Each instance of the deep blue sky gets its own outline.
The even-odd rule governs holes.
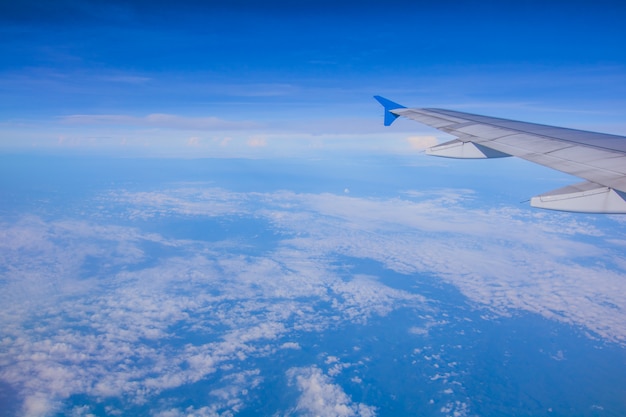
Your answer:
[[[387,131],[381,128],[379,107],[370,97],[380,93],[409,106],[437,106],[539,122],[626,134],[626,24],[626,6],[617,1],[574,2],[439,1],[435,2],[327,1],[270,2],[238,1],[219,2],[99,1],[85,2],[68,0],[55,2],[34,1],[4,2],[0,5],[0,150],[30,149],[63,151],[80,149],[147,154],[237,155],[298,154],[315,149],[374,149],[395,152],[411,151],[405,139],[409,134],[430,135],[434,133],[414,123],[400,123]]]

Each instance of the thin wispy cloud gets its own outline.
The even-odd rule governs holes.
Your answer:
[[[61,117],[63,123],[79,125],[114,125],[144,127],[154,127],[174,129],[195,130],[234,130],[258,128],[260,126],[256,123],[247,121],[237,122],[223,120],[216,117],[185,117],[169,114],[152,114],[142,117],[138,117],[126,115],[72,115]]]

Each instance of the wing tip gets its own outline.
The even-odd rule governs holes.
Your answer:
[[[399,116],[391,112],[391,110],[406,108],[406,107],[385,98],[381,96],[375,95],[374,97],[384,108],[384,126],[390,126]]]

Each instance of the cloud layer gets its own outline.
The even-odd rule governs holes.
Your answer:
[[[395,271],[406,274],[433,273],[455,285],[468,297],[502,314],[517,310],[525,310],[569,323],[583,326],[603,337],[616,341],[626,341],[626,288],[624,284],[624,262],[620,245],[610,245],[621,235],[618,228],[613,235],[593,224],[590,216],[584,220],[579,216],[506,208],[494,209],[461,209],[458,204],[473,197],[463,190],[442,190],[438,195],[407,191],[404,199],[373,199],[330,194],[299,194],[287,191],[268,194],[232,194],[230,201],[258,200],[263,203],[261,210],[255,213],[271,221],[276,228],[296,235],[282,241],[283,248],[324,256],[335,253],[378,261]],[[149,201],[160,201],[180,191],[145,194],[143,213],[150,213],[156,206]],[[185,213],[212,212],[212,198],[199,197]],[[179,214],[186,204],[170,208]],[[127,196],[120,195],[121,201],[130,201]],[[223,190],[204,192],[222,194]]]
[[[340,257],[373,260],[411,281],[413,276],[428,274],[456,286],[478,308],[503,316],[531,313],[586,329],[589,337],[626,345],[626,294],[621,223],[614,229],[596,226],[591,218],[506,208],[470,209],[464,206],[474,198],[469,191],[446,189],[431,193],[408,191],[396,198],[364,198],[347,195],[294,193],[289,191],[241,193],[194,183],[155,191],[111,191],[96,198],[92,220],[49,220],[27,215],[17,222],[0,224],[0,263],[3,273],[0,316],[4,335],[0,342],[0,378],[20,391],[23,415],[38,416],[65,409],[68,398],[81,394],[100,401],[118,397],[129,407],[144,407],[161,394],[214,377],[221,387],[208,393],[211,405],[192,407],[163,406],[151,411],[163,415],[222,415],[244,409],[253,389],[263,382],[264,374],[246,361],[271,357],[281,351],[300,351],[302,345],[294,335],[320,333],[347,324],[366,325],[373,317],[382,317],[406,307],[434,317],[437,303],[417,293],[388,286],[375,275],[346,272],[335,264]],[[263,251],[245,253],[250,241],[174,238],[112,223],[190,219],[218,219],[230,216],[268,222],[278,239]],[[375,415],[376,408],[353,401],[332,378],[344,369],[329,358],[327,374],[315,366],[295,367],[286,372],[288,381],[300,394],[292,411],[304,415]],[[426,338],[433,327],[443,325],[431,319],[420,327],[408,326],[405,333]],[[467,403],[451,400],[440,412],[469,414]]]

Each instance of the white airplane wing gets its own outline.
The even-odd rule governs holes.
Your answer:
[[[389,126],[400,115],[453,135],[458,138],[425,150],[430,155],[453,158],[490,158],[514,156],[582,178],[586,181],[542,194],[531,199],[531,206],[556,210],[595,213],[626,213],[626,137],[543,125],[441,109],[427,108],[407,108],[382,97],[374,96],[385,108],[385,125]]]

